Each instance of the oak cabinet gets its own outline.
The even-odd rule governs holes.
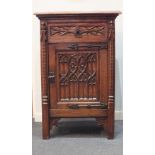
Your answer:
[[[78,117],[83,118],[89,117],[96,118],[97,123],[102,126],[110,139],[114,138],[114,97],[115,75],[115,18],[118,16],[119,12],[114,12],[108,13],[39,13],[35,15],[40,19],[41,45],[41,72],[42,94],[42,117],[43,139],[46,139],[50,137],[50,131],[60,118],[76,118]]]

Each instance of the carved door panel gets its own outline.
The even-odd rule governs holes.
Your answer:
[[[54,45],[49,45],[49,78],[50,88],[49,92],[50,94],[50,104],[51,108],[66,108],[67,105],[72,104],[100,104],[100,102],[107,102],[105,97],[107,92],[106,88],[107,78],[107,52],[102,45],[94,45],[72,44],[56,44]],[[102,62],[99,60],[102,56]]]

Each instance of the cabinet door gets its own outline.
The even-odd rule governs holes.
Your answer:
[[[49,87],[50,99],[50,104],[51,108],[67,108],[71,104],[78,104],[83,105],[87,104],[87,105],[91,104],[96,105],[94,104],[99,104],[102,102],[106,102],[107,90],[107,49],[105,49],[106,45],[102,44],[50,44],[49,47],[49,83],[50,89]]]

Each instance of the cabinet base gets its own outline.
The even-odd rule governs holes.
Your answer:
[[[96,122],[99,127],[102,127],[107,136],[107,139],[113,139],[114,137],[114,127],[109,124],[108,122],[108,118],[106,117],[96,117],[95,120],[96,118]],[[46,130],[49,130],[45,132],[49,134],[43,135],[43,139],[49,139],[51,137],[50,134],[50,130],[52,130],[53,126],[57,126],[56,127],[58,126],[58,121],[62,118],[50,118],[50,124],[49,128],[46,128]]]

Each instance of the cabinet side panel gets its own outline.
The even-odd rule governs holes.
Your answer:
[[[48,97],[48,82],[47,78],[48,70],[48,61],[47,56],[48,58],[47,49],[47,25],[46,21],[41,21],[41,78],[42,94],[42,129],[43,139],[45,139],[49,138],[49,113],[48,108],[49,110]]]
[[[115,80],[115,25],[113,20],[109,21],[109,29],[108,36],[109,34],[108,51],[108,119],[107,123],[108,129],[108,138],[111,139],[114,137],[114,116],[115,104],[114,100],[115,100],[114,94]]]

